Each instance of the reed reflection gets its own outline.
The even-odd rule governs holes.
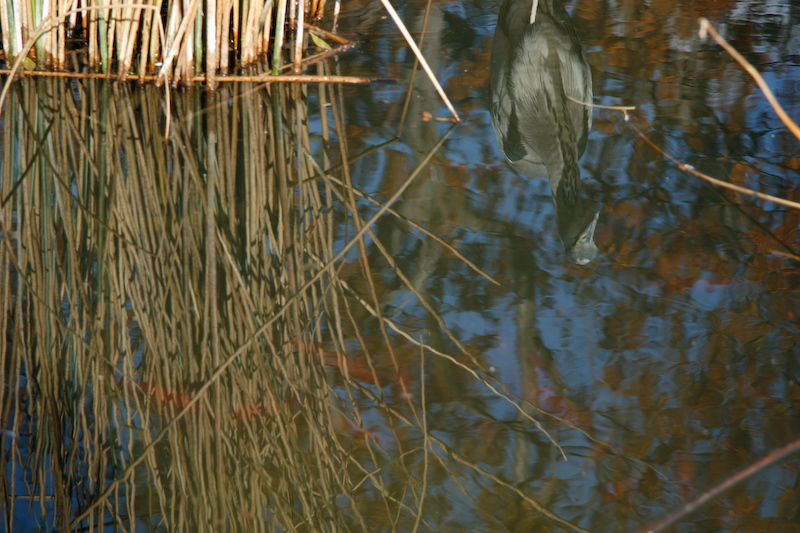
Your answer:
[[[94,529],[111,525],[126,532],[157,526],[176,531],[412,530],[427,512],[416,486],[429,467],[424,443],[450,446],[417,420],[429,407],[422,402],[421,347],[406,322],[392,320],[375,304],[387,291],[353,229],[375,226],[382,213],[343,177],[352,160],[336,143],[347,125],[334,86],[227,84],[214,94],[178,93],[171,99],[169,136],[164,135],[165,107],[156,87],[131,88],[99,80],[23,79],[11,93],[1,122],[5,143],[0,165],[0,235],[0,279],[0,358],[0,444],[12,460],[0,462],[0,500],[11,503],[3,518],[6,531]],[[430,489],[451,496],[453,485],[464,486],[445,463],[431,478]],[[447,140],[449,132],[436,139],[401,185],[407,188]],[[401,278],[404,290],[419,295],[429,271],[420,269],[421,275]],[[437,357],[435,365],[452,377],[455,358]],[[49,495],[37,509],[21,505],[38,494]],[[463,372],[457,380],[468,390],[476,373]],[[311,91],[326,115],[308,111]],[[386,253],[386,261],[401,275],[396,257]],[[498,391],[495,395],[512,404],[516,399]],[[359,260],[346,257],[347,248],[355,249]],[[370,242],[386,250],[374,232]],[[400,498],[384,488],[400,486]],[[462,454],[462,464],[479,461]],[[445,324],[431,307],[432,320]]]
[[[505,0],[500,11],[492,47],[490,88],[492,121],[501,149],[514,170],[528,178],[549,177],[555,208],[558,231],[568,258],[575,263],[583,265],[594,259],[598,251],[593,239],[599,212],[590,211],[580,194],[582,184],[578,162],[585,149],[592,122],[592,109],[571,101],[592,102],[591,70],[571,20],[560,0],[544,0],[532,3],[528,0]]]
[[[384,497],[369,483],[351,483],[390,459],[370,455],[370,446],[392,451],[401,447],[387,438],[385,408],[410,402],[397,391],[411,389],[412,381],[379,356],[352,346],[356,324],[342,307],[359,305],[336,269],[325,268],[344,244],[340,234],[356,223],[335,199],[349,193],[333,176],[311,178],[312,169],[330,167],[331,153],[312,144],[307,98],[311,90],[338,115],[329,87],[226,85],[205,100],[194,92],[173,96],[170,135],[165,137],[161,94],[154,86],[136,89],[95,80],[24,80],[15,87],[2,117],[2,135],[7,141],[0,163],[0,233],[12,236],[13,247],[0,241],[0,287],[0,318],[0,334],[7,342],[0,350],[0,443],[13,459],[0,462],[0,500],[11,503],[3,516],[6,531],[94,529],[97,523],[132,532],[158,523],[174,531],[284,531],[305,520],[304,513],[313,508],[309,530],[350,529],[360,520],[360,506],[385,508]],[[38,493],[51,495],[38,511],[19,504]],[[369,387],[381,392],[380,407],[360,390]]]

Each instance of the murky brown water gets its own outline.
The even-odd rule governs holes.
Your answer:
[[[164,141],[159,92],[107,92],[92,85],[27,88],[8,104],[4,118],[3,198],[15,198],[13,214],[5,207],[3,232],[13,236],[16,258],[3,248],[3,300],[9,320],[3,403],[5,479],[16,479],[14,515],[3,506],[6,523],[16,530],[53,527],[58,510],[69,509],[68,523],[83,513],[113,479],[125,480],[108,498],[119,506],[71,525],[166,530],[538,531],[545,530],[635,531],[644,528],[774,450],[800,438],[800,211],[724,191],[679,170],[635,133],[619,111],[594,109],[591,130],[546,120],[585,113],[577,104],[543,96],[552,80],[531,89],[543,115],[530,125],[521,100],[504,97],[497,71],[513,76],[515,65],[492,53],[500,4],[451,2],[432,5],[422,48],[462,119],[392,208],[402,217],[441,238],[477,268],[400,217],[386,213],[373,225],[360,258],[354,246],[332,273],[321,268],[379,208],[357,196],[358,224],[328,182],[296,182],[316,174],[290,154],[301,144],[344,182],[340,136],[344,133],[354,189],[386,202],[448,133],[447,109],[420,70],[405,114],[405,86],[343,87],[340,119],[336,92],[224,88],[216,99],[175,95],[172,138]],[[697,38],[697,18],[704,15],[762,72],[790,117],[800,118],[800,8],[788,2],[628,2],[572,2],[551,27],[577,74],[588,65],[595,104],[636,106],[629,120],[667,153],[716,178],[787,199],[799,200],[800,144],[781,124],[751,78],[714,43]],[[800,479],[795,456],[760,472],[680,522],[679,531],[796,531],[800,523]],[[332,69],[409,80],[414,60],[378,2],[348,4],[339,29],[362,44]],[[27,461],[64,439],[30,514],[24,488],[42,468]],[[412,32],[422,30],[426,3],[396,5]],[[504,46],[533,59],[540,49],[527,49],[509,28]],[[125,470],[154,437],[164,440],[139,467]],[[313,275],[323,276],[299,303],[288,299]],[[205,383],[216,380],[195,409],[178,414]],[[60,175],[84,207],[70,204],[52,174]],[[307,126],[308,142],[274,141]],[[98,178],[101,162],[114,169],[115,188]],[[256,344],[249,337],[280,313],[285,313]],[[38,335],[16,337],[22,314]],[[32,294],[18,299],[22,264]],[[158,433],[176,415],[183,418],[163,437]],[[76,111],[56,107],[72,95]],[[230,368],[218,379],[213,372],[230,359]],[[216,167],[216,193],[205,185]],[[565,171],[575,159],[578,174]]]

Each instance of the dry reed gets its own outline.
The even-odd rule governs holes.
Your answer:
[[[93,70],[112,74],[122,80],[134,72],[139,78],[157,73],[163,81],[190,83],[196,72],[204,72],[209,86],[215,87],[215,76],[229,74],[231,67],[231,51],[237,51],[236,65],[248,65],[267,54],[271,40],[285,32],[283,26],[272,25],[274,6],[273,0],[258,0],[247,2],[235,0],[168,2],[161,0],[128,3],[104,0],[100,2],[43,0],[36,2],[25,0],[12,0],[4,10],[0,10],[0,26],[3,32],[3,49],[11,62],[29,54],[25,45],[35,41],[27,68],[38,67],[60,71],[81,68],[84,64]],[[325,3],[315,1],[305,19],[317,21],[323,18]],[[80,54],[81,64],[67,64],[68,51],[77,47],[85,47],[85,54]],[[301,50],[306,46],[301,32],[297,33],[294,46]],[[292,18],[290,23],[302,29],[303,18]],[[275,59],[280,63],[283,54],[280,40]],[[278,24],[285,21],[278,17]]]
[[[5,59],[13,65],[6,87],[18,72],[40,68],[62,72],[68,70],[79,73],[87,64],[90,70],[114,76],[119,80],[156,81],[159,86],[165,82],[188,85],[202,81],[211,89],[218,87],[219,75],[226,76],[231,72],[231,53],[237,53],[234,63],[238,70],[251,65],[271,54],[271,73],[277,77],[288,58],[296,76],[316,62],[349,49],[354,45],[334,34],[308,24],[306,19],[316,23],[323,19],[326,0],[309,0],[288,3],[281,0],[254,0],[243,2],[235,0],[191,0],[167,2],[152,0],[152,4],[138,3],[117,3],[113,1],[67,0],[11,0],[5,9],[0,9],[0,28]],[[458,115],[399,16],[388,0],[381,0],[456,121]],[[330,50],[308,57],[308,34],[314,35],[314,42]],[[70,54],[74,64],[67,65],[67,51],[76,47],[74,40],[85,46],[85,54]],[[336,0],[334,30],[341,6]],[[286,38],[287,30],[292,30],[293,42]],[[336,42],[340,45],[332,50],[328,41]],[[283,79],[274,81],[291,82],[308,80]],[[138,56],[138,64],[134,73],[134,61]],[[0,106],[5,98],[5,86]]]

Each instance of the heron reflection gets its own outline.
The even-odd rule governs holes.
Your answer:
[[[584,151],[592,122],[592,109],[571,101],[592,102],[591,70],[569,15],[559,0],[503,0],[492,45],[490,87],[492,120],[500,147],[514,170],[527,177],[548,177],[553,195],[558,231],[568,257],[573,262],[584,265],[596,257],[597,249],[593,239],[599,212],[590,212],[580,197],[581,179],[578,161]]]

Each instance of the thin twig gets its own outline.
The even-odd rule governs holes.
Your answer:
[[[423,68],[442,99],[457,121],[461,121],[459,117],[440,84],[437,80],[430,67],[397,13],[388,0],[380,0],[400,30],[407,42],[409,46],[419,60]]]
[[[411,72],[405,99],[398,126],[396,136],[400,137],[404,127],[406,117],[410,103],[419,62],[419,59],[416,55]],[[432,0],[427,0],[426,9],[424,14],[422,27],[420,32],[419,45],[421,47],[424,41],[432,2]]]
[[[677,165],[680,170],[687,172],[712,184],[743,194],[756,197],[763,200],[769,201],[795,209],[800,210],[800,203],[762,193],[711,177],[696,170],[693,166],[684,163],[667,153],[648,138],[630,121],[627,112],[624,112],[626,121],[633,130],[649,145],[665,157]]]
[[[500,283],[478,267],[464,256],[455,248],[446,242],[434,233],[405,216],[390,208],[387,212],[392,215],[420,231],[444,247],[462,261],[475,272],[483,277],[488,281],[500,287]],[[311,163],[315,168],[320,176],[338,185],[343,185],[342,181],[327,173],[322,169],[310,153],[304,149],[303,152]],[[383,203],[355,187],[352,191],[357,195],[382,208]]]
[[[304,70],[319,62],[339,55],[356,47],[356,43],[352,42],[348,42],[348,43],[329,50],[308,56],[301,60],[301,70]],[[291,69],[293,65],[284,65],[279,71],[287,71]]]
[[[352,41],[349,40],[336,33],[329,32],[317,26],[312,25],[304,22],[303,27],[311,33],[315,35],[324,39],[332,40],[342,45],[353,44]]]
[[[462,464],[508,490],[513,492],[539,512],[554,521],[572,530],[582,533],[589,533],[588,531],[559,516],[553,511],[544,506],[517,486],[508,482],[484,469],[476,463],[469,460],[441,438],[428,431],[428,439],[438,445],[449,457]],[[392,406],[381,404],[385,411],[392,416],[411,427],[421,430],[412,420]],[[374,401],[380,402],[373,392],[367,388],[357,384],[360,391]],[[429,347],[422,342],[412,339],[415,344]],[[434,450],[434,455],[438,456]]]
[[[693,512],[706,503],[715,498],[728,489],[767,468],[771,465],[800,450],[800,439],[799,439],[775,451],[701,495],[654,525],[646,528],[642,531],[649,533],[656,533],[664,530],[687,515]]]
[[[426,393],[425,388],[425,348],[420,344],[420,391],[421,400],[420,409],[422,416],[423,454],[423,463],[422,486],[420,500],[418,504],[418,510],[413,530],[414,533],[418,530],[423,513],[424,505],[427,489],[427,477],[429,462],[429,449],[430,445],[427,421]]]
[[[609,106],[603,105],[584,102],[567,95],[566,98],[571,101],[575,103],[586,107],[610,110],[625,111],[631,111],[636,110],[636,106]]]
[[[354,84],[386,84],[390,85],[397,84],[399,80],[392,78],[375,78],[352,76],[288,75],[279,75],[266,74],[260,75],[225,76],[215,78],[217,83],[235,83],[246,82],[269,83],[331,83]],[[121,80],[112,73],[81,73],[34,71],[20,71],[16,75],[26,77],[39,77],[85,79],[112,79],[116,81],[137,81],[141,82],[156,81],[159,77],[155,75],[147,75],[143,76],[135,74],[128,74]],[[207,83],[207,76],[193,76],[191,82],[200,83]],[[0,74],[12,74],[14,70],[0,69]]]
[[[566,462],[567,458],[563,449],[557,442],[537,420],[513,399],[507,388],[502,382],[495,380],[497,388],[475,370],[454,357],[416,339],[393,321],[384,316],[383,320],[390,328],[413,344],[425,348],[435,355],[443,358],[470,374],[492,392],[496,397],[501,398],[513,407],[525,418],[532,422],[537,429],[542,432],[559,451]],[[361,298],[346,282],[341,281],[343,287],[349,290],[351,294],[364,308],[369,313],[377,319],[378,315],[368,302]],[[553,415],[537,408],[537,410],[552,416]],[[434,313],[435,319],[439,317]]]
[[[757,70],[736,50],[723,38],[719,34],[706,18],[699,19],[700,25],[699,35],[701,39],[705,39],[707,34],[710,34],[720,46],[728,52],[753,78],[764,93],[767,99],[779,117],[796,138],[800,141],[800,127],[788,116],[780,105],[766,82]]]

